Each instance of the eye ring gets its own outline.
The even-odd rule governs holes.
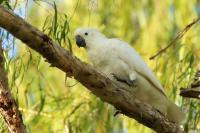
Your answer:
[[[88,34],[86,31],[85,33],[86,37]]]

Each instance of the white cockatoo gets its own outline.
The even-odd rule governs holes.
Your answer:
[[[162,86],[144,61],[140,56],[135,50],[135,49],[125,42],[118,39],[112,38],[108,38],[97,30],[92,28],[78,28],[75,32],[76,43],[79,47],[83,47],[85,48],[92,63],[95,68],[100,72],[104,73],[108,77],[114,80],[125,83],[132,87],[134,90],[135,96],[140,100],[151,105],[157,109],[171,120],[179,124],[181,123],[184,118],[184,114],[174,103],[170,102],[166,95]]]

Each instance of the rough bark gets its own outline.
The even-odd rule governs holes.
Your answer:
[[[24,133],[26,132],[25,127],[23,124],[22,118],[20,113],[18,109],[18,107],[15,101],[12,97],[9,89],[8,84],[7,74],[4,68],[4,60],[3,51],[1,46],[1,39],[0,41],[0,112],[4,119],[7,125],[9,132],[14,133]]]
[[[10,11],[6,10],[4,7],[0,6],[0,26],[2,27],[11,33],[17,38],[24,42],[28,46],[40,53],[51,65],[58,68],[66,73],[68,77],[73,77],[81,83],[94,94],[100,98],[104,101],[109,103],[118,109],[122,113],[129,117],[130,117],[160,133],[178,133],[182,132],[178,125],[172,122],[171,122],[155,109],[149,105],[145,104],[141,102],[135,98],[133,93],[131,93],[131,89],[124,85],[117,85],[107,78],[93,69],[91,66],[82,62],[71,54],[70,52],[62,48],[54,42],[46,35],[37,29],[26,22],[21,18]]]

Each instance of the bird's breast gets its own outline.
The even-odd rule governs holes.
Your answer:
[[[113,58],[113,54],[110,53],[106,50],[100,49],[102,50],[96,50],[88,51],[88,55],[90,60],[95,68],[102,72],[106,73],[107,69],[110,69],[108,68],[112,66],[110,65],[114,63],[112,63],[115,59]]]

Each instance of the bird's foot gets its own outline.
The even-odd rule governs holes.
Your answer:
[[[120,82],[124,83],[132,87],[137,87],[136,79],[132,80],[127,79],[129,80],[123,79],[119,77],[113,73],[112,74],[113,78]]]
[[[133,88],[137,87],[137,84],[136,79],[134,80],[127,80],[126,83],[130,86],[135,87]]]

